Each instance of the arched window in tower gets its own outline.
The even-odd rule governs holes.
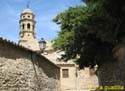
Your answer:
[[[23,25],[22,23],[22,29],[26,28],[25,27],[24,23]]]
[[[22,17],[25,18],[25,16]]]
[[[30,24],[28,22],[27,27],[29,30],[30,28]]]

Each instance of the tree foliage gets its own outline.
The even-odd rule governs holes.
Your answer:
[[[67,10],[65,12],[61,13],[54,18],[53,21],[56,23],[60,25],[61,29],[57,38],[56,40],[55,38],[55,44],[53,45],[55,49],[61,49],[65,51],[66,53],[65,58],[68,59],[72,58],[76,58],[76,57],[78,54],[80,58],[76,61],[79,63],[80,67],[81,68],[85,66],[89,66],[92,67],[96,65],[96,64],[100,65],[104,62],[113,60],[113,51],[116,46],[121,43],[124,43],[125,37],[125,30],[124,32],[125,21],[124,16],[125,18],[125,3],[121,0],[83,0],[86,4],[86,6],[82,6],[76,7],[75,8],[71,7]]]

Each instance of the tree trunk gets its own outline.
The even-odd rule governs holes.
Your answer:
[[[121,44],[123,45],[119,45],[115,48],[114,57],[118,60],[112,61],[110,61],[106,62],[99,67],[97,71],[97,73],[99,81],[99,85],[102,86],[103,86],[103,90],[99,90],[101,91],[125,91],[125,90],[121,90],[120,89],[123,89],[123,86],[125,86],[125,44]],[[114,90],[109,90],[112,88],[114,88]],[[107,85],[108,87],[106,87]],[[107,88],[107,90],[105,89]],[[117,89],[119,88],[119,90]]]

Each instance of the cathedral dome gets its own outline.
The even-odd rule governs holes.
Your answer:
[[[31,9],[27,8],[23,10],[22,13],[29,13],[33,14],[33,11]]]

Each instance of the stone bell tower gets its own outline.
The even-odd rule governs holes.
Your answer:
[[[21,45],[27,48],[31,49],[35,51],[39,51],[40,50],[38,42],[36,39],[35,29],[35,25],[36,21],[35,20],[35,16],[32,10],[27,7],[27,8],[23,10],[20,16],[20,22],[19,20],[20,28],[19,37],[20,37],[19,41],[19,45]]]

